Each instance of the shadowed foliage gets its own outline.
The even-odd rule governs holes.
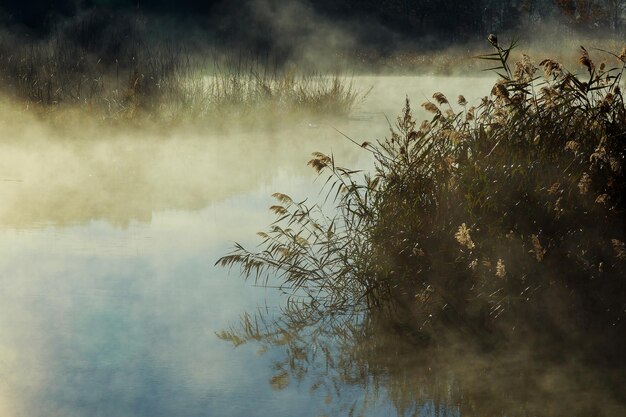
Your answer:
[[[512,335],[532,334],[577,345],[623,345],[626,258],[624,212],[624,173],[626,113],[619,85],[624,68],[625,52],[613,56],[616,68],[597,67],[583,47],[580,62],[586,73],[576,76],[551,59],[542,60],[543,78],[536,75],[538,69],[527,56],[512,66],[507,62],[513,46],[503,48],[495,37],[490,40],[496,52],[482,58],[495,62],[500,79],[477,107],[470,106],[461,95],[454,105],[440,92],[422,106],[434,116],[419,126],[412,116],[408,100],[388,139],[360,145],[374,156],[376,168],[370,175],[338,166],[332,157],[317,152],[309,164],[327,178],[327,197],[336,203],[337,214],[329,217],[318,207],[295,202],[285,195],[275,194],[279,204],[271,208],[279,217],[268,232],[260,234],[263,239],[260,252],[250,252],[240,246],[217,262],[225,266],[241,265],[243,275],[263,280],[277,275],[285,291],[295,297],[305,297],[309,304],[327,311],[386,311],[397,321],[428,337],[434,335],[441,326],[453,327],[484,343],[495,343]]]
[[[582,76],[570,72],[549,58],[534,66],[528,56],[511,66],[508,60],[514,44],[503,48],[494,35],[489,37],[495,52],[481,58],[494,62],[500,78],[476,108],[460,95],[454,104],[440,92],[421,105],[434,116],[420,125],[413,119],[409,99],[386,140],[360,144],[376,161],[372,174],[339,167],[333,157],[317,152],[308,164],[326,178],[326,199],[336,204],[336,214],[327,215],[326,204],[310,205],[276,192],[276,222],[263,233],[259,251],[248,251],[240,245],[216,263],[228,267],[239,266],[243,275],[263,284],[278,281],[289,302],[280,314],[244,315],[240,324],[217,335],[237,346],[251,341],[284,353],[269,384],[280,390],[292,383],[309,384],[312,395],[323,394],[332,415],[365,415],[383,399],[391,401],[398,415],[607,416],[623,413],[625,401],[620,386],[624,365],[625,275],[626,271],[624,178],[626,115],[620,84],[626,61],[626,48],[618,55],[610,54],[616,67],[596,66],[587,50],[581,49]],[[349,391],[356,386],[362,395],[355,399]]]

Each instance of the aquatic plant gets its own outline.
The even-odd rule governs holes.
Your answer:
[[[489,39],[495,51],[481,58],[493,61],[499,77],[491,92],[474,108],[461,96],[455,106],[440,92],[422,106],[434,116],[418,126],[408,99],[388,138],[372,143],[360,143],[375,159],[375,172],[366,174],[338,166],[333,157],[317,152],[309,164],[327,178],[327,198],[335,202],[337,213],[329,216],[319,208],[277,193],[278,204],[271,208],[279,216],[268,232],[261,233],[261,250],[252,252],[239,245],[217,262],[223,267],[241,266],[243,275],[263,282],[277,277],[282,289],[301,304],[330,314],[387,313],[396,322],[428,337],[445,328],[454,328],[482,342],[505,340],[512,335],[539,335],[578,346],[599,345],[623,347],[626,290],[624,282],[625,202],[626,114],[620,84],[626,61],[626,49],[619,54],[604,53],[613,63],[596,65],[588,51],[582,48],[580,62],[586,71],[578,76],[549,58],[535,66],[528,56],[511,66],[508,58],[515,44],[504,47],[495,39]]]
[[[291,112],[304,112],[338,116],[347,116],[366,94],[355,89],[349,79],[340,76],[301,71],[297,68],[279,68],[271,64],[271,59],[260,60],[253,57],[240,56],[236,58],[218,57],[206,58],[208,54],[181,48],[168,41],[162,41],[146,35],[141,19],[119,23],[115,19],[103,20],[85,18],[59,29],[47,39],[24,41],[8,31],[0,32],[0,88],[3,93],[25,103],[27,108],[46,111],[69,108],[76,109],[103,119],[141,119],[175,121],[205,120],[216,122],[227,117],[241,121],[241,115],[260,114],[264,117]]]

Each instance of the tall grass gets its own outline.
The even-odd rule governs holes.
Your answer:
[[[240,265],[243,275],[263,282],[277,276],[285,291],[308,306],[330,313],[386,312],[397,322],[427,337],[451,327],[482,341],[501,341],[512,335],[540,335],[577,346],[601,345],[624,348],[626,252],[625,202],[626,112],[620,85],[626,62],[626,48],[619,55],[597,51],[614,62],[596,66],[586,49],[580,49],[581,74],[572,73],[550,58],[534,65],[528,56],[512,65],[508,60],[514,45],[502,47],[495,38],[489,38],[495,52],[482,58],[493,61],[500,78],[478,106],[471,106],[461,95],[455,104],[439,92],[422,105],[433,117],[419,125],[413,117],[409,99],[388,138],[360,145],[374,157],[376,170],[366,175],[338,165],[332,157],[317,152],[309,164],[327,178],[327,196],[336,203],[337,213],[329,216],[320,209],[277,192],[277,204],[271,208],[279,217],[267,232],[259,233],[262,239],[260,251],[249,251],[239,245],[217,263],[229,267]]]
[[[29,39],[6,31],[0,34],[0,87],[4,93],[26,103],[29,108],[38,108],[45,111],[67,108],[79,109],[105,119],[126,119],[147,118],[157,120],[220,120],[226,115],[262,113],[266,116],[296,111],[345,116],[365,97],[345,77],[300,72],[296,69],[280,69],[272,65],[269,59],[262,62],[251,57],[225,60],[214,55],[192,51],[171,42],[159,40],[145,33],[145,22],[139,18],[113,19],[88,15],[57,29],[52,35],[44,39]]]

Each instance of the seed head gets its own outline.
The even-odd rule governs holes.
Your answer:
[[[618,260],[622,261],[626,260],[626,244],[623,242],[617,239],[612,239],[611,241],[613,248],[615,252],[615,256]]]
[[[589,190],[589,188],[591,184],[591,179],[588,173],[584,172],[586,173],[583,173],[581,178],[578,184],[578,186],[580,194],[586,194]]]
[[[570,151],[575,152],[579,149],[580,145],[579,142],[578,142],[574,140],[571,140],[566,142],[565,149]]]
[[[609,198],[608,194],[604,193],[605,194],[599,194],[595,201],[595,203],[599,204],[603,204],[603,205],[607,203]]]
[[[438,113],[440,112],[436,105],[434,103],[430,102],[426,102],[421,105],[426,111],[437,114]]]
[[[455,234],[455,238],[459,244],[466,247],[471,250],[474,249],[475,245],[470,235],[470,230],[464,222],[458,229],[458,230]]]
[[[499,278],[503,279],[505,278],[507,274],[505,264],[503,260],[504,259],[498,259],[496,266],[496,276]]]
[[[590,73],[594,70],[594,65],[590,58],[588,51],[583,47],[581,46],[582,53],[580,59],[579,57],[579,62],[584,66],[585,66]]]
[[[557,62],[551,59],[545,59],[538,64],[544,68],[544,73],[546,78],[549,78],[553,76],[557,77],[563,74],[562,65]]]
[[[543,248],[537,235],[533,234],[532,236],[531,234],[531,240],[533,247],[533,251],[536,258],[538,262],[541,262],[544,257],[546,250],[544,249]]]
[[[496,35],[494,34],[489,34],[488,38],[487,39],[489,43],[493,46],[497,48],[498,46],[498,40]]]
[[[492,89],[491,94],[499,98],[508,98],[510,94],[504,83],[500,82],[496,83]]]

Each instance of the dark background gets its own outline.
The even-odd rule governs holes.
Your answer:
[[[577,31],[602,32],[617,35],[624,34],[624,0],[358,0],[89,0],[0,0],[0,22],[9,29],[26,32],[33,36],[45,36],[63,20],[87,14],[98,14],[113,21],[123,15],[135,14],[184,22],[182,31],[203,32],[216,41],[224,43],[235,42],[260,51],[284,48],[284,44],[302,33],[328,29],[320,25],[331,23],[354,37],[356,42],[374,47],[392,47],[402,41],[421,42],[424,48],[433,48],[448,44],[483,39],[489,32],[522,31],[530,25],[550,24],[556,22]]]

